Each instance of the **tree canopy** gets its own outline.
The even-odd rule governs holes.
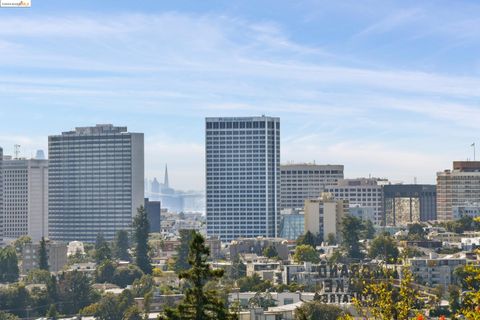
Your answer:
[[[142,206],[137,209],[137,214],[134,219],[133,226],[134,231],[135,249],[135,264],[146,274],[152,274],[152,269],[151,260],[148,254],[150,249],[148,243],[148,239],[150,227],[147,215],[145,208]]]

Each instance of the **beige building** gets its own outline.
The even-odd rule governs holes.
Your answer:
[[[3,232],[5,238],[14,239],[18,238],[24,235],[30,236],[34,242],[40,241],[42,237],[48,237],[48,160],[32,159],[11,159],[11,157],[4,157],[3,162]]]
[[[46,245],[48,258],[49,270],[51,272],[57,272],[61,270],[66,265],[67,261],[67,245],[64,243],[59,243],[47,241]],[[40,243],[35,243],[33,244],[27,244],[23,247],[22,252],[22,261],[21,274],[28,274],[28,272],[39,267],[39,257]]]
[[[453,161],[453,170],[447,170],[437,173],[437,220],[449,220],[453,219],[455,208],[467,206],[470,204],[480,202],[480,161]]]
[[[348,201],[334,199],[330,193],[322,193],[319,198],[315,199],[306,200],[304,209],[305,227],[305,232],[309,231],[316,235],[320,235],[325,242],[328,238],[328,234],[334,234],[338,240],[339,236],[339,233],[341,221],[343,217],[348,211]]]

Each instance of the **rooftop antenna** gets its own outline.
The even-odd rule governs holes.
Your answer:
[[[474,141],[471,145],[472,148],[473,146],[473,161],[477,160],[476,159],[476,150],[475,143]]]
[[[20,147],[22,147],[18,144],[15,144],[14,147],[14,155],[15,159],[18,159],[20,154]]]

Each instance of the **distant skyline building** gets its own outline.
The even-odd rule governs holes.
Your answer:
[[[473,203],[480,203],[480,161],[453,161],[453,170],[447,170],[437,173],[437,220],[451,220],[454,216],[454,211],[456,207],[462,207],[469,206]]]
[[[147,215],[148,220],[150,225],[150,231],[148,232],[154,232],[158,233],[160,232],[161,224],[161,202],[159,201],[152,201],[148,198],[144,198],[144,205]]]
[[[281,184],[280,209],[294,209],[303,208],[305,199],[317,199],[323,191],[325,186],[336,184],[337,181],[344,178],[344,165],[328,165],[306,164],[285,164],[281,166]]]
[[[36,151],[35,159],[40,160],[45,160],[45,155],[43,150],[40,149]]]
[[[262,116],[260,117],[232,117],[206,118],[206,204],[207,234],[213,236],[219,236],[222,241],[229,241],[241,237],[275,237],[279,235],[280,187],[280,118]]]
[[[40,241],[42,237],[48,237],[48,160],[26,159],[10,159],[3,161],[3,223],[3,230],[4,238],[12,239],[16,239],[24,235],[30,236],[34,242]]]
[[[404,226],[410,223],[426,221],[432,220],[436,220],[436,185],[404,184],[393,184],[391,185],[385,185],[383,189],[384,195],[384,207],[386,226]]]
[[[383,187],[388,181],[384,179],[372,178],[357,178],[355,179],[343,179],[338,181],[337,184],[331,185],[325,187],[325,192],[331,193],[335,199],[345,200],[348,201],[350,206],[359,207],[372,208],[374,220],[372,222],[376,225],[380,226],[383,222]]]
[[[49,190],[49,202],[50,206],[49,225],[50,238],[54,240],[94,242],[98,233],[102,233],[107,240],[113,240],[116,232],[120,230],[130,230],[133,218],[136,214],[139,207],[144,204],[144,133],[132,133],[127,131],[127,127],[119,127],[108,124],[101,124],[93,127],[78,127],[73,131],[64,132],[60,135],[49,136],[50,179]]]

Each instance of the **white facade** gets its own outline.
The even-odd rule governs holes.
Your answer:
[[[335,199],[345,200],[348,201],[351,206],[357,206],[365,208],[372,208],[373,212],[373,223],[376,225],[381,225],[383,221],[383,187],[386,183],[386,180],[381,180],[374,178],[361,178],[357,179],[347,179],[339,180],[336,185],[325,186],[325,192],[331,193]]]
[[[219,236],[222,241],[229,241],[241,237],[255,237],[259,236],[274,237],[278,236],[280,193],[280,118],[263,116],[261,117],[242,117],[206,118],[206,204],[207,234],[213,236]]]
[[[327,165],[305,164],[286,164],[281,166],[281,180],[280,209],[294,209],[303,208],[305,200],[318,198],[325,186],[334,184],[339,180],[344,178],[344,165]]]
[[[5,238],[14,239],[18,238],[24,235],[30,236],[34,242],[40,241],[42,237],[48,237],[48,160],[26,159],[3,160],[3,232]]]

